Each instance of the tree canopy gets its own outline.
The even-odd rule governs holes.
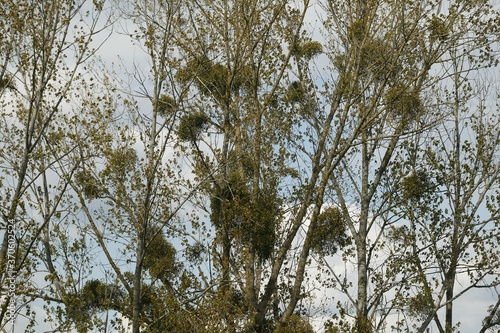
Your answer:
[[[361,0],[343,1],[321,0],[125,0],[60,0],[44,1],[10,0],[0,3],[0,331],[5,332],[226,332],[230,333],[339,332],[492,332],[500,328],[500,246],[500,167],[499,68],[500,4],[486,0]],[[476,297],[482,305],[472,310],[465,300]]]

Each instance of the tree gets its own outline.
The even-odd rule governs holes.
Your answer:
[[[499,142],[498,122],[485,81],[478,79],[498,63],[494,51],[500,21],[496,8],[484,1],[417,1],[367,0],[308,2],[244,0],[135,0],[112,3],[115,15],[112,35],[130,38],[134,64],[115,67],[96,59],[91,40],[95,38],[107,4],[60,1],[50,3],[10,2],[0,4],[0,25],[7,34],[0,36],[1,174],[2,244],[0,266],[2,328],[7,329],[10,308],[12,271],[17,281],[16,310],[32,317],[26,330],[33,330],[39,312],[31,309],[43,303],[45,319],[53,331],[102,332],[131,328],[133,332],[309,332],[316,287],[336,289],[337,312],[325,327],[329,331],[364,332],[437,330],[451,333],[458,324],[452,314],[461,295],[480,287],[494,291],[498,283],[498,161],[495,153]],[[481,332],[498,325],[498,302],[492,302]],[[345,271],[339,271],[337,260],[342,260]],[[322,35],[317,32],[318,21],[322,24]]]
[[[399,176],[393,176],[393,165],[399,164],[400,152],[408,149],[404,142],[412,140],[413,135],[433,128],[448,114],[448,110],[430,107],[440,102],[432,97],[432,93],[450,79],[447,73],[437,70],[454,64],[466,61],[477,54],[475,50],[485,50],[484,56],[490,60],[488,51],[492,41],[492,32],[487,27],[489,18],[482,21],[468,19],[491,11],[484,3],[457,2],[445,12],[439,3],[429,2],[400,2],[361,1],[348,3],[340,2],[329,2],[325,5],[330,16],[327,22],[328,35],[336,49],[331,49],[331,61],[337,72],[330,85],[337,91],[341,91],[346,112],[344,116],[346,126],[336,128],[337,133],[358,131],[341,165],[332,172],[330,183],[334,191],[328,197],[340,207],[353,239],[353,248],[348,248],[345,254],[347,258],[352,256],[357,274],[356,289],[352,291],[344,276],[332,273],[346,295],[352,307],[342,307],[343,321],[349,322],[347,315],[356,318],[352,330],[359,332],[379,331],[385,329],[387,316],[398,307],[397,300],[387,295],[393,292],[398,293],[412,274],[395,270],[396,264],[387,258],[385,247],[391,244],[385,237],[388,230],[404,216],[388,213],[401,205],[401,201],[394,197]],[[421,190],[425,189],[425,179],[417,168],[406,181],[414,186],[415,179],[423,181]],[[474,63],[466,70],[473,71],[481,67]],[[463,47],[462,52],[455,52],[457,43]],[[476,34],[476,39],[470,40],[470,34]]]
[[[199,320],[187,310],[197,302],[196,294],[203,291],[198,289],[197,278],[179,262],[179,249],[172,245],[172,238],[186,245],[189,234],[181,223],[179,215],[188,199],[195,191],[196,186],[180,177],[183,171],[180,163],[176,162],[178,155],[174,148],[175,130],[182,107],[184,92],[174,81],[176,56],[172,49],[174,34],[179,28],[182,3],[177,1],[135,1],[121,4],[122,18],[133,22],[134,31],[123,30],[148,58],[148,65],[136,65],[129,76],[138,87],[139,92],[126,80],[115,78],[114,82],[122,83],[121,87],[110,81],[110,72],[102,74],[101,80],[104,84],[110,104],[105,119],[99,106],[86,110],[100,126],[100,131],[95,133],[91,140],[80,141],[78,154],[82,156],[82,164],[72,182],[72,186],[88,224],[88,231],[104,256],[102,266],[115,289],[120,291],[121,299],[115,303],[111,294],[95,293],[95,310],[101,312],[113,311],[115,315],[129,320],[133,333],[146,329],[152,332],[162,332],[166,330],[186,330],[191,323],[186,319]],[[95,283],[106,286],[109,282],[99,278]],[[77,296],[84,297],[86,291],[84,287]],[[199,329],[193,325],[193,330]]]
[[[48,248],[50,230],[59,218],[63,197],[68,185],[67,179],[57,178],[57,164],[63,160],[68,152],[59,148],[54,141],[65,137],[62,130],[65,122],[70,121],[71,94],[75,84],[83,82],[82,68],[95,51],[95,46],[90,42],[101,29],[97,23],[101,18],[101,8],[89,6],[85,1],[54,1],[47,3],[24,1],[7,1],[0,4],[2,33],[0,41],[0,86],[2,149],[0,156],[2,184],[1,190],[2,242],[0,253],[0,279],[2,302],[0,321],[2,329],[11,323],[13,327],[16,314],[25,307],[29,307],[31,299],[41,297],[40,293],[34,286],[33,275],[41,269],[34,253],[39,245]],[[49,179],[55,174],[54,184]],[[74,165],[66,165],[71,171]]]
[[[298,127],[295,104],[300,104],[300,86],[308,84],[303,73],[304,82],[288,83],[292,58],[304,65],[321,52],[321,44],[301,37],[303,19],[310,3],[305,2],[302,9],[296,9],[284,2],[270,4],[260,1],[226,1],[220,4],[194,1],[188,4],[191,19],[179,46],[185,59],[178,75],[179,81],[192,89],[193,98],[190,104],[191,111],[181,118],[178,131],[179,138],[192,153],[195,173],[200,177],[210,175],[211,181],[203,194],[208,196],[210,220],[216,233],[213,252],[215,268],[220,269],[217,301],[223,302],[225,330],[236,331],[237,322],[242,322],[247,331],[266,331],[277,322],[283,327],[290,320],[302,291],[299,281],[290,292],[281,289],[278,281],[292,252],[293,242],[299,230],[307,220],[307,213],[312,202],[319,169],[309,184],[303,201],[295,193],[279,190],[289,180],[300,182],[297,171],[292,166],[297,160],[290,148],[296,138],[292,131]],[[303,248],[302,262],[305,263],[311,243]],[[283,293],[285,310],[279,311],[281,293]],[[301,206],[297,216],[292,216],[295,205]],[[234,294],[241,294],[240,303],[235,303]],[[296,276],[304,275],[304,266],[302,265]],[[314,162],[319,165],[321,151]],[[289,45],[283,49],[283,41]]]
[[[480,57],[465,65],[461,59],[453,58],[450,63],[450,79],[446,89],[440,96],[442,107],[449,116],[433,133],[432,138],[427,135],[418,137],[410,146],[406,166],[402,168],[408,173],[399,186],[403,200],[399,214],[404,216],[410,223],[394,229],[399,244],[406,237],[402,247],[398,247],[407,259],[405,267],[410,271],[413,278],[407,282],[413,287],[399,296],[407,298],[402,302],[413,316],[418,332],[424,332],[433,320],[441,332],[453,332],[458,325],[453,315],[456,300],[464,294],[476,288],[494,288],[498,283],[498,252],[496,248],[498,233],[498,197],[499,161],[495,153],[498,149],[499,140],[497,108],[489,105],[490,94],[482,78],[481,68],[489,68],[491,57]],[[455,44],[452,49],[452,54],[461,54],[463,46]],[[439,313],[439,309],[444,309],[444,317]],[[422,290],[416,294],[415,287]]]

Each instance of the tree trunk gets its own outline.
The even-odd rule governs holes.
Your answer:
[[[356,332],[361,333],[366,333],[371,332],[371,326],[368,319],[367,306],[368,285],[367,268],[367,257],[366,242],[364,241],[362,242],[366,244],[358,244],[357,249],[357,255],[358,257],[357,262],[358,270],[357,268],[358,280],[358,288],[356,310],[357,310],[356,319]]]
[[[133,302],[132,325],[132,333],[140,333],[140,319],[142,307],[142,271],[143,261],[145,250],[145,230],[141,230],[139,233],[137,251],[137,261],[134,273],[133,290]],[[144,227],[144,225],[141,226]]]
[[[446,303],[445,324],[445,332],[448,333],[452,333],[453,331],[453,308],[454,286],[454,276],[449,282],[449,286],[447,287],[446,294]]]

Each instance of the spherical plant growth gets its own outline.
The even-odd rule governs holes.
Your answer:
[[[106,166],[102,173],[102,176],[114,178],[116,182],[117,181],[123,182],[128,174],[132,173],[135,169],[138,158],[137,152],[134,148],[126,146],[120,146],[115,149],[107,151],[107,157],[108,161]]]
[[[317,56],[323,52],[323,47],[321,43],[317,41],[308,41],[302,44],[296,43],[293,47],[292,53],[293,51],[293,53],[296,57],[304,59],[308,61]]]
[[[176,251],[173,245],[167,241],[162,233],[156,228],[151,228],[147,234],[146,237],[148,241],[145,255],[143,263],[145,269],[147,269],[152,277],[165,283],[169,283],[169,280],[173,279],[179,272],[181,268],[176,258]]]
[[[193,83],[202,94],[206,96],[213,97],[220,102],[227,101],[231,93],[247,87],[251,86],[254,78],[253,69],[248,65],[242,65],[237,68],[230,68],[225,64],[211,60],[205,56],[198,59],[193,59],[187,62],[186,66],[179,70],[177,74],[177,80],[183,83]]]
[[[424,198],[431,192],[435,185],[426,172],[422,170],[417,170],[412,173],[401,180],[401,188],[402,198],[405,200],[412,200],[417,201]]]
[[[275,230],[277,222],[281,214],[281,210],[279,206],[280,201],[272,187],[268,188],[253,189],[247,180],[251,179],[253,167],[252,163],[247,164],[243,170],[237,168],[237,166],[230,163],[229,166],[234,169],[229,172],[221,186],[215,187],[211,200],[211,220],[217,228],[222,228],[223,225],[231,231],[232,236],[255,253],[261,260],[265,260],[269,259],[273,249],[275,241]]]
[[[449,37],[449,33],[450,33],[449,29],[444,20],[434,15],[433,15],[428,25],[429,35],[429,36],[432,42],[437,40],[441,42],[445,42]]]
[[[273,250],[276,238],[276,227],[277,221],[280,215],[280,210],[277,205],[277,201],[275,197],[272,193],[266,193],[262,190],[255,202],[252,203],[252,208],[243,229],[244,235],[246,234],[251,245],[256,254],[263,260],[269,259]]]
[[[293,81],[289,86],[287,90],[285,98],[287,102],[292,103],[301,103],[305,102],[306,98],[306,92],[304,87],[302,83],[298,81]]]
[[[105,191],[97,179],[92,176],[89,172],[82,171],[75,174],[75,180],[79,187],[80,187],[83,194],[87,199],[95,199],[100,197],[105,194]]]
[[[363,19],[357,19],[350,24],[347,29],[347,37],[348,41],[352,44],[361,43],[366,36],[366,21]]]
[[[162,94],[158,99],[158,100],[156,105],[158,114],[163,117],[166,117],[172,114],[175,109],[175,99],[170,96],[168,96],[164,94]]]
[[[392,116],[395,119],[406,122],[418,119],[423,112],[423,104],[419,92],[412,88],[396,85],[396,86],[389,88],[385,97],[385,102],[387,110]]]
[[[80,297],[83,301],[83,307],[79,310],[88,311],[92,309],[103,311],[110,309],[119,309],[121,304],[125,299],[124,292],[117,286],[113,284],[107,284],[97,279],[93,279],[86,282],[80,292]]]
[[[207,127],[209,120],[208,116],[201,112],[196,112],[182,117],[178,126],[177,133],[179,139],[186,142],[189,141],[196,141],[200,136],[205,128]]]
[[[347,245],[348,239],[345,221],[339,209],[335,207],[327,207],[322,213],[318,215],[311,247],[314,252],[325,255],[333,255],[337,252],[339,248]]]

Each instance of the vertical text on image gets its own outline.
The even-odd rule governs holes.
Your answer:
[[[7,253],[6,277],[7,295],[8,304],[6,314],[7,320],[11,322],[12,331],[14,330],[15,312],[16,305],[15,303],[16,281],[16,262],[15,258],[16,248],[16,236],[15,224],[12,222],[10,222],[7,227],[7,238],[8,242]]]

